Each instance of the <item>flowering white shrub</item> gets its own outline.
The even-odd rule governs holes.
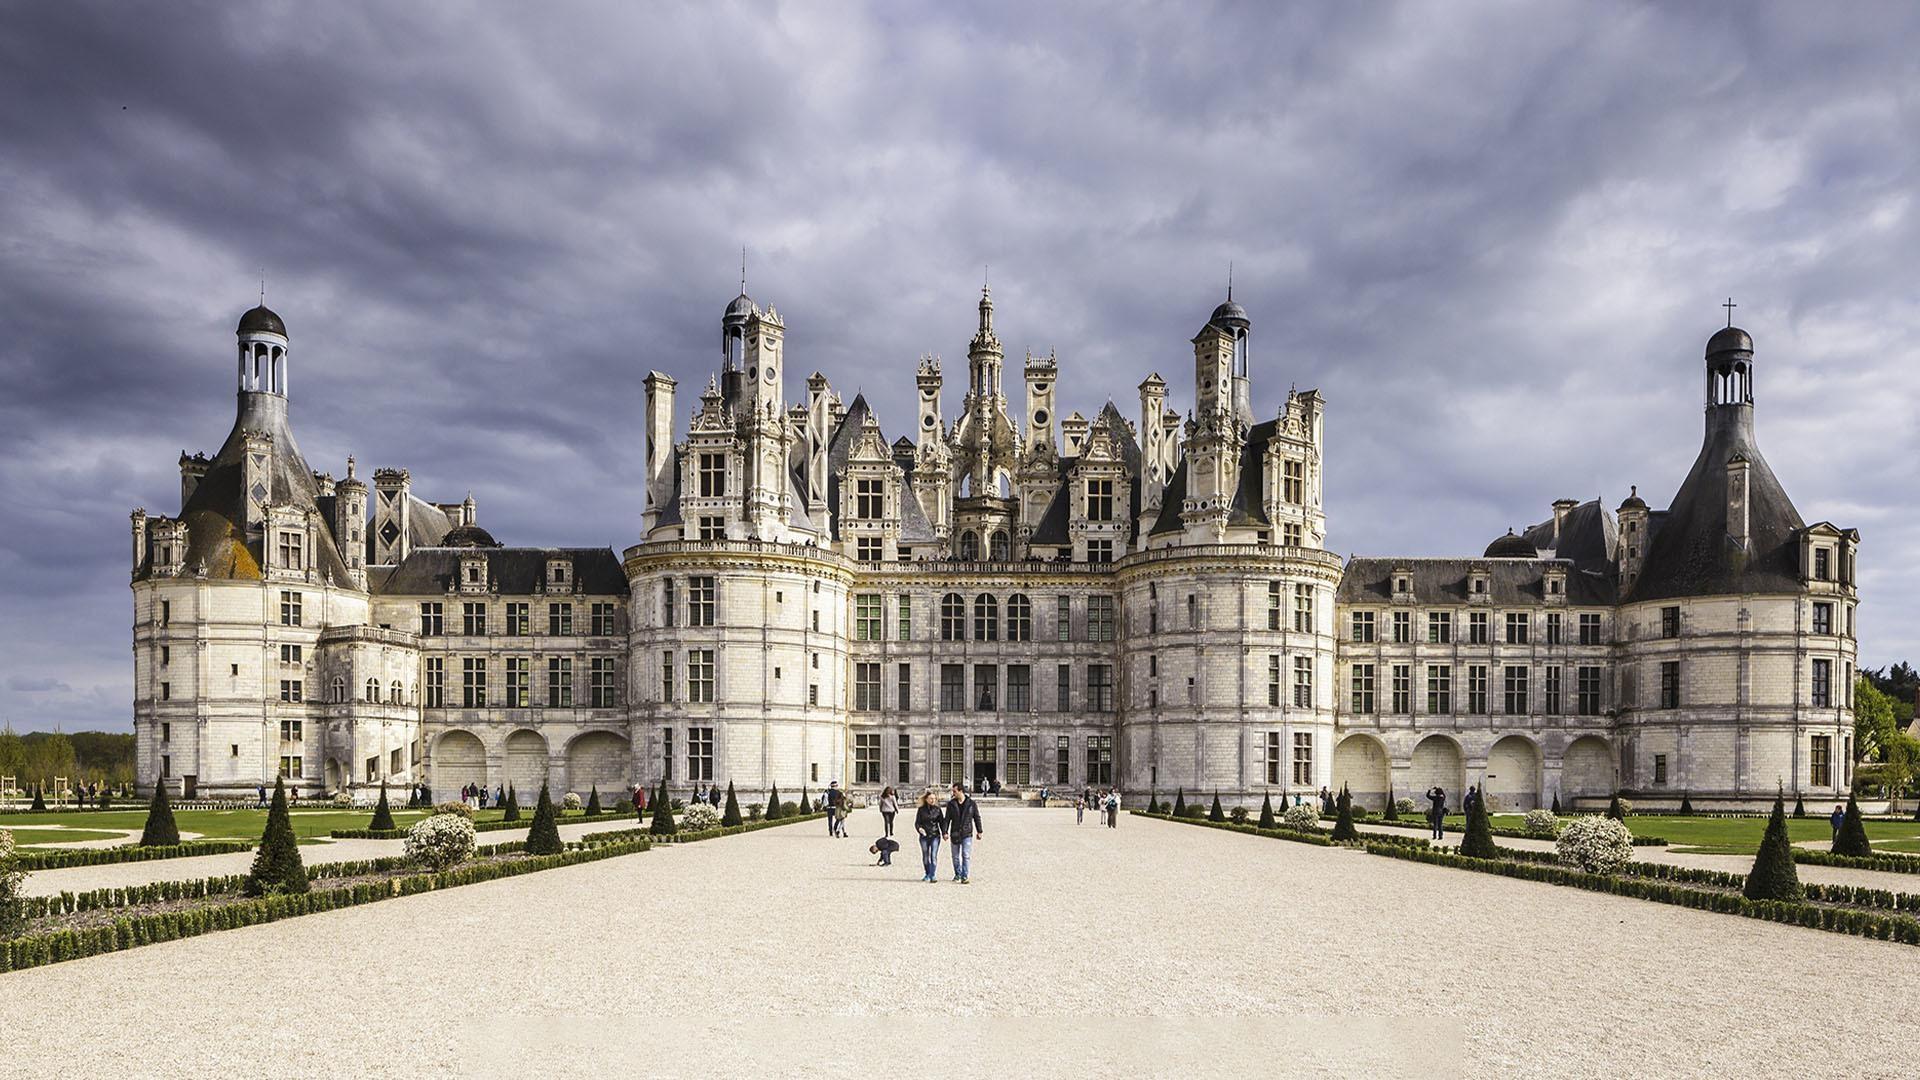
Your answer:
[[[695,831],[718,827],[721,821],[721,813],[705,802],[696,802],[687,807],[679,818],[679,827],[684,830]]]
[[[1622,814],[1629,816],[1633,813],[1633,805],[1631,801],[1624,799],[1618,799],[1619,805]]]
[[[1413,799],[1409,798],[1401,798],[1396,800],[1394,805],[1396,812],[1401,815],[1405,815],[1413,813],[1415,809],[1415,804]]]
[[[332,799],[332,805],[337,808],[351,808],[355,805],[353,797],[350,791],[343,789],[335,794]]]
[[[475,850],[475,830],[470,820],[453,812],[432,815],[410,827],[404,840],[405,854],[411,860],[431,869],[443,869],[471,857]]]
[[[1319,807],[1308,802],[1297,805],[1291,806],[1280,816],[1280,823],[1283,827],[1303,831],[1316,831],[1320,825]]]
[[[1613,874],[1632,861],[1634,855],[1631,834],[1624,824],[1606,817],[1594,815],[1576,818],[1565,825],[1559,835],[1557,847],[1560,864],[1594,873]]]
[[[473,808],[464,801],[439,802],[432,807],[432,813],[437,814],[454,814],[472,821],[474,814]]]
[[[1524,817],[1524,828],[1527,833],[1535,837],[1550,838],[1555,836],[1559,828],[1558,818],[1550,810],[1537,808],[1527,812]]]
[[[564,796],[562,802],[562,808],[565,810],[580,810],[583,806],[583,798],[576,792],[567,792]]]
[[[19,896],[26,874],[17,868],[15,857],[15,841],[10,830],[0,830],[0,937],[10,936],[18,928],[14,925],[18,920],[18,911],[14,902]]]

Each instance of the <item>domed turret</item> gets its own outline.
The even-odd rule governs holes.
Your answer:
[[[271,333],[286,337],[287,331],[283,320],[272,310],[262,304],[242,314],[235,333],[242,335],[259,332]]]
[[[1637,485],[1630,487],[1630,495],[1620,504],[1619,511],[1637,510],[1644,511],[1648,509],[1646,502],[1637,495]]]
[[[1532,544],[1509,529],[1505,535],[1496,539],[1485,549],[1484,558],[1523,558],[1530,559],[1538,557],[1538,552]]]
[[[1209,319],[1209,323],[1229,329],[1250,329],[1250,321],[1244,308],[1230,298],[1214,309]]]
[[[239,372],[239,390],[244,394],[268,394],[285,397],[287,393],[289,339],[284,322],[277,314],[262,303],[242,315],[237,325]]]
[[[463,548],[496,548],[501,546],[486,529],[476,524],[459,525],[452,529],[442,538],[441,546]]]
[[[1754,349],[1752,337],[1741,328],[1729,325],[1713,334],[1706,346],[1705,357],[1711,359],[1723,353],[1738,352],[1752,353]]]

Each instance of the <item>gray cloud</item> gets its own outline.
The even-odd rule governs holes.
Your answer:
[[[1901,567],[1920,557],[1920,530],[1902,510],[1916,454],[1915,166],[1917,13],[1907,6],[1766,6],[1176,5],[1120,10],[1007,6],[568,6],[36,5],[0,41],[0,380],[0,635],[11,669],[81,688],[50,703],[8,685],[0,713],[21,726],[127,724],[126,512],[175,510],[177,452],[213,448],[231,423],[228,337],[261,268],[294,337],[293,420],[314,467],[406,465],[432,499],[476,493],[484,523],[509,542],[630,544],[640,509],[637,416],[647,369],[704,387],[741,244],[750,248],[750,292],[787,316],[794,375],[821,369],[845,396],[864,390],[893,438],[910,425],[912,361],[930,350],[961,366],[983,264],[991,264],[1001,337],[1012,351],[1058,349],[1069,409],[1136,408],[1135,383],[1156,369],[1191,401],[1189,337],[1219,298],[1228,261],[1255,321],[1256,409],[1274,409],[1290,384],[1320,387],[1330,400],[1328,501],[1335,548],[1358,553],[1460,553],[1544,514],[1559,495],[1669,499],[1699,446],[1700,350],[1730,292],[1758,343],[1761,441],[1802,515],[1863,529],[1863,661],[1913,657],[1920,635],[1893,614],[1920,599]]]

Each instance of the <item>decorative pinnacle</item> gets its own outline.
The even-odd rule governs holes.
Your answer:
[[[1731,328],[1732,311],[1737,306],[1730,298],[1722,305],[1727,311],[1727,327]]]

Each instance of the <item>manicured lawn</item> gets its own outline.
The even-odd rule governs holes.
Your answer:
[[[1634,834],[1666,838],[1672,850],[1717,854],[1755,854],[1767,824],[1765,817],[1721,818],[1714,817],[1630,816],[1626,823]],[[1920,852],[1920,822],[1885,822],[1865,821],[1866,832],[1877,850]],[[1788,819],[1790,838],[1796,843],[1830,840],[1832,831],[1827,817]],[[1525,825],[1520,815],[1493,815],[1492,822],[1496,828],[1522,829]],[[1449,828],[1464,828],[1464,817],[1448,817]]]
[[[142,830],[148,812],[144,807],[124,810],[37,813],[0,816],[0,830],[14,825],[66,825],[72,830],[90,830],[84,834],[73,831],[46,831],[38,839],[80,840],[104,838],[112,834],[96,831],[103,829]],[[175,821],[181,833],[196,832],[208,839],[231,838],[257,840],[264,830],[267,810],[249,808],[228,810],[175,810]],[[294,808],[290,814],[295,833],[302,841],[327,840],[331,831],[368,828],[372,815],[372,808],[347,810]],[[397,827],[404,828],[424,817],[427,812],[394,808],[391,812]],[[478,821],[498,821],[503,813],[497,808],[477,812]],[[21,829],[15,833],[18,843],[31,843],[36,829]],[[522,820],[530,823],[534,807],[522,807]],[[579,813],[563,814],[563,820],[579,820]],[[615,815],[602,815],[603,820]]]
[[[95,830],[66,828],[68,829],[15,829],[14,834],[17,845],[24,848],[48,844],[111,839],[123,835],[117,831],[111,832]],[[8,828],[4,823],[0,823],[0,828]]]

